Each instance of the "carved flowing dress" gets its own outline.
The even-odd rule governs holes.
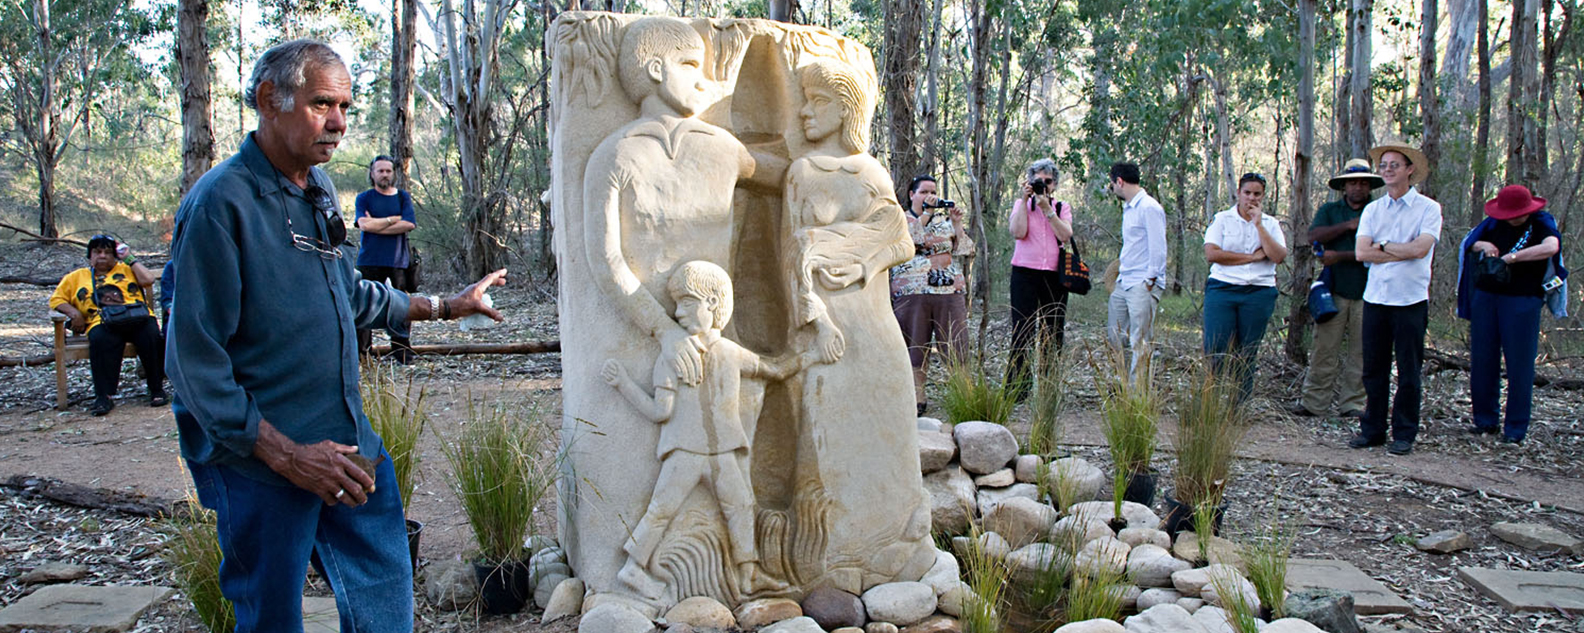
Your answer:
[[[890,267],[909,258],[914,248],[886,171],[872,156],[860,154],[842,157],[810,156],[795,161],[788,171],[786,189],[787,220],[794,248],[787,249],[799,340],[805,346],[813,337],[813,321],[826,313],[845,339],[845,353],[837,363],[808,366],[802,377],[800,423],[815,454],[799,466],[816,474],[827,497],[832,501],[826,535],[825,566],[839,586],[860,580],[866,586],[907,573],[923,556],[933,560],[932,552],[920,553],[920,541],[928,545],[929,509],[923,497],[917,454],[911,372],[904,342],[891,310],[887,276]],[[862,265],[862,277],[837,291],[825,287],[813,269],[828,261]]]

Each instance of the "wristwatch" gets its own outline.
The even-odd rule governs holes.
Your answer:
[[[429,302],[431,313],[431,320],[441,320],[443,305],[438,295],[428,295],[425,299]]]
[[[1390,243],[1389,240],[1384,240],[1377,243],[1377,249],[1381,251],[1381,252],[1385,252],[1385,247]]]

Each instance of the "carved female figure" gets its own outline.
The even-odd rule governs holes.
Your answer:
[[[874,95],[849,64],[822,58],[799,69],[805,103],[799,113],[805,137],[812,147],[788,169],[785,198],[789,236],[796,333],[800,348],[809,338],[827,361],[840,357],[839,363],[808,367],[802,377],[801,420],[815,455],[807,461],[832,504],[824,554],[828,581],[851,592],[907,573],[933,555],[928,539],[929,509],[921,495],[910,368],[904,342],[892,315],[886,276],[889,268],[912,255],[912,244],[887,171],[865,151]]]

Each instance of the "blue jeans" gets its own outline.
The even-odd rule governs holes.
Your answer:
[[[1475,289],[1470,323],[1471,362],[1470,383],[1474,425],[1479,428],[1494,429],[1501,426],[1505,437],[1520,441],[1525,438],[1531,417],[1533,384],[1543,297],[1514,296],[1489,293]],[[1501,366],[1504,358],[1507,377],[1507,396],[1505,422],[1499,420]]]
[[[229,467],[188,463],[201,504],[217,513],[217,531],[224,558],[219,573],[222,593],[234,603],[238,633],[303,631],[302,592],[311,554],[316,554],[322,571],[335,594],[341,631],[363,633],[410,632],[413,628],[412,572],[401,502],[390,458],[386,457],[376,469],[376,491],[362,507],[326,506],[318,496],[300,488],[273,486],[250,478]]]
[[[1269,320],[1272,315],[1278,292],[1275,287],[1232,284],[1211,278],[1206,284],[1203,312],[1203,347],[1216,373],[1238,381],[1240,400],[1247,399],[1252,392],[1253,376],[1257,366],[1257,353]]]

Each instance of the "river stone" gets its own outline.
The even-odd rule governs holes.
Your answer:
[[[1067,457],[1051,462],[1049,476],[1053,480],[1050,485],[1051,490],[1057,490],[1057,480],[1065,479],[1076,481],[1076,494],[1074,498],[1079,501],[1091,500],[1096,498],[1106,479],[1106,475],[1098,468],[1081,458],[1077,457]]]
[[[425,571],[423,589],[430,604],[443,611],[456,611],[466,608],[478,597],[478,587],[477,578],[471,563],[458,560],[448,560],[432,563]]]
[[[899,628],[894,624],[887,622],[870,622],[864,629],[864,633],[899,633]]]
[[[985,530],[999,534],[1007,540],[1012,547],[1017,548],[1036,541],[1046,534],[1056,520],[1056,511],[1050,506],[1016,496],[997,505],[984,517],[982,526]]]
[[[924,476],[923,481],[925,489],[930,494],[932,525],[937,533],[960,534],[968,531],[973,518],[976,500],[976,489],[967,473],[956,467],[949,467]]]
[[[1266,626],[1259,628],[1263,633],[1325,633],[1323,630],[1308,622],[1301,619],[1293,618],[1289,617],[1273,621]]]
[[[1122,517],[1128,528],[1158,528],[1160,524],[1160,518],[1148,506],[1130,501],[1124,501],[1122,505]],[[1089,501],[1076,504],[1068,510],[1068,515],[1079,515],[1109,523],[1116,516],[1114,503],[1110,501]]]
[[[972,600],[978,600],[977,596],[966,582],[958,581],[953,587],[938,596],[937,609],[942,613],[960,618]]]
[[[573,578],[568,578],[556,586],[547,604],[543,606],[544,612],[541,622],[550,622],[568,616],[577,615],[580,611],[584,597],[585,585],[581,579]]]
[[[1133,612],[1137,611],[1138,598],[1142,595],[1143,589],[1135,585],[1129,584],[1124,582],[1124,584],[1114,585],[1112,589],[1120,592],[1122,600],[1122,608],[1124,612]]]
[[[982,489],[987,488],[995,488],[993,489],[1005,488],[1016,483],[1015,475],[1013,469],[1009,468],[1004,468],[989,474],[985,474],[974,478],[974,482],[977,487]]]
[[[871,588],[863,593],[862,598],[863,605],[870,619],[889,622],[905,627],[920,621],[935,611],[937,604],[937,597],[933,588],[920,582],[896,582],[881,584]]]
[[[832,633],[865,633],[864,628],[854,627],[842,627],[829,632]]]
[[[759,630],[759,633],[825,633],[825,629],[812,618],[804,616],[778,622]]]
[[[1170,550],[1171,546],[1171,539],[1169,534],[1158,529],[1130,527],[1124,529],[1117,533],[1117,538],[1133,547],[1149,544]]]
[[[962,633],[962,626],[955,618],[938,614],[929,616],[918,622],[901,629],[900,633]]]
[[[1127,633],[1126,629],[1120,624],[1112,620],[1100,618],[1070,623],[1056,629],[1054,633]]]
[[[957,448],[952,436],[936,431],[922,431],[918,432],[918,443],[921,471],[924,475],[935,472],[947,467],[956,453]]]
[[[1417,549],[1436,554],[1448,554],[1467,549],[1472,546],[1472,541],[1467,533],[1456,530],[1444,530],[1427,535],[1417,540],[1415,544]]]
[[[920,581],[932,587],[938,597],[958,585],[961,581],[961,574],[959,562],[955,556],[948,552],[936,550],[934,563]]]
[[[783,598],[766,598],[749,601],[739,605],[733,613],[739,628],[746,629],[755,629],[773,623],[802,616],[802,610],[796,601]]]
[[[1205,633],[1203,627],[1193,618],[1191,613],[1174,603],[1168,602],[1145,607],[1146,599],[1151,591],[1165,591],[1154,589],[1145,592],[1140,601],[1141,612],[1125,619],[1125,630],[1129,633]]]
[[[1237,544],[1224,538],[1212,535],[1208,547],[1208,563],[1229,565],[1240,568],[1244,566]],[[1173,554],[1188,561],[1196,561],[1200,558],[1197,534],[1191,532],[1180,532],[1172,548]]]
[[[993,532],[986,532],[977,537],[975,545],[982,554],[993,560],[1001,560],[1007,558],[1013,549],[1003,536]]]
[[[824,629],[832,629],[847,626],[863,626],[867,621],[864,604],[859,597],[847,592],[830,587],[819,587],[810,592],[801,603],[802,612]]]
[[[1176,604],[1190,613],[1196,613],[1205,604],[1202,598],[1185,596],[1179,599]]]
[[[1223,609],[1207,604],[1194,612],[1193,619],[1205,630],[1209,633],[1238,633],[1227,620],[1227,614]]]
[[[578,626],[578,633],[650,633],[655,627],[651,620],[632,608],[616,602],[604,602],[595,606],[583,615]]]
[[[670,608],[665,615],[666,622],[686,624],[697,628],[714,629],[726,629],[736,625],[736,621],[730,609],[718,601],[704,596],[693,596],[685,599]]]
[[[1075,565],[1077,569],[1091,575],[1121,575],[1126,571],[1131,547],[1112,537],[1108,536],[1088,541],[1075,557]]]
[[[943,422],[937,418],[927,417],[919,417],[917,420],[917,426],[918,430],[938,433],[942,432]]]
[[[1210,584],[1212,575],[1224,576],[1229,574],[1241,579],[1241,574],[1234,568],[1224,565],[1214,564],[1210,566],[1183,570],[1173,573],[1171,577],[1173,587],[1185,596],[1198,597],[1202,594],[1204,587]]]
[[[1033,501],[1040,502],[1040,493],[1038,487],[1033,484],[1016,483],[1008,487],[1002,488],[981,488],[977,490],[976,497],[979,516],[986,516],[997,505],[1014,498],[1023,498]]]
[[[1499,522],[1491,526],[1491,532],[1503,540],[1529,550],[1543,552],[1559,552],[1575,554],[1584,553],[1584,540],[1546,525],[1525,523]]]
[[[1307,621],[1330,633],[1362,633],[1356,618],[1354,599],[1350,592],[1335,589],[1313,588],[1289,593],[1284,602],[1284,610],[1287,616]]]
[[[1174,556],[1167,550],[1153,544],[1143,544],[1132,548],[1127,561],[1127,572],[1130,579],[1142,587],[1173,587],[1171,574],[1191,568],[1191,564]]]
[[[1047,543],[1033,543],[1012,552],[1006,559],[1014,580],[1021,582],[1031,582],[1048,571],[1068,568],[1072,561],[1070,555]]]
[[[988,474],[1003,469],[1017,454],[1017,442],[1011,431],[1002,425],[980,421],[971,421],[956,425],[953,430],[953,436],[958,446],[960,465],[969,472],[976,474]]]
[[[86,565],[54,561],[50,561],[39,565],[33,569],[17,577],[14,582],[21,585],[34,584],[68,582],[80,579],[88,575],[90,570]]]
[[[1137,608],[1142,611],[1147,610],[1157,605],[1174,604],[1183,596],[1173,589],[1157,588],[1149,588],[1142,591],[1138,599]]]
[[[534,586],[534,603],[542,609],[546,607],[552,599],[555,589],[572,576],[565,574],[547,574],[541,576],[538,581]]]
[[[1023,483],[1037,484],[1039,481],[1039,472],[1043,459],[1037,455],[1019,455],[1014,461],[1014,471],[1016,482]]]
[[[1240,575],[1227,575],[1223,576],[1212,574],[1212,581],[1203,588],[1200,595],[1209,605],[1225,608],[1229,605],[1224,603],[1225,598],[1221,594],[1223,589],[1240,593],[1244,602],[1252,611],[1257,613],[1262,605],[1258,596],[1257,590],[1253,583]]]
[[[1075,551],[1081,548],[1084,543],[1103,537],[1110,537],[1114,534],[1104,521],[1094,519],[1081,516],[1068,516],[1060,519],[1052,526],[1048,540],[1065,548],[1069,548]]]

